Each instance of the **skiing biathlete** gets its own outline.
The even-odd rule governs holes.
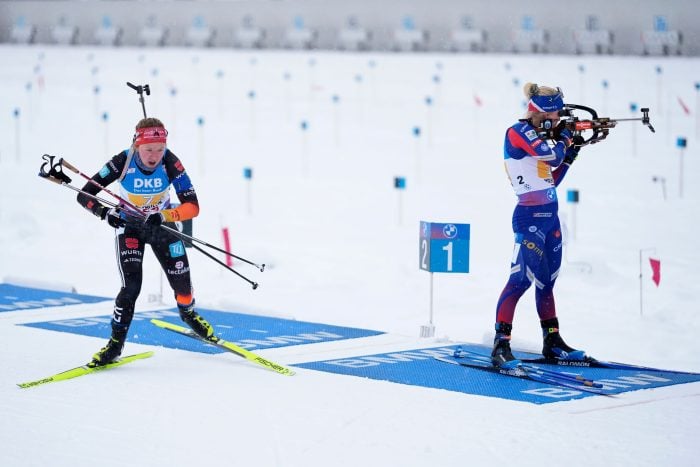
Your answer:
[[[195,312],[188,259],[183,241],[159,226],[163,223],[170,223],[191,219],[198,215],[199,207],[195,190],[181,162],[166,146],[167,132],[162,122],[155,118],[145,118],[138,122],[131,148],[114,156],[91,178],[103,188],[116,181],[120,184],[120,197],[139,208],[147,216],[135,215],[126,206],[121,209],[111,208],[82,193],[78,195],[77,202],[116,229],[115,247],[122,285],[116,299],[111,323],[112,333],[107,345],[94,354],[91,365],[103,365],[111,362],[121,355],[142,283],[142,264],[145,244],[149,244],[163,270],[174,293],[181,318],[199,335],[205,338],[213,337],[213,328],[207,321]],[[89,181],[81,190],[96,196],[102,189]],[[170,186],[172,185],[181,204],[175,208],[170,207]]]
[[[553,289],[560,267],[562,255],[562,237],[559,219],[556,189],[578,155],[582,138],[559,126],[559,111],[564,108],[563,95],[560,89],[528,83],[524,86],[524,93],[529,100],[526,117],[506,130],[504,149],[505,167],[518,200],[512,219],[515,242],[509,279],[497,303],[494,345],[491,357],[493,365],[507,367],[519,363],[512,354],[510,344],[512,325],[516,306],[520,298],[534,281],[535,285],[536,307],[543,333],[543,354],[545,358],[583,359],[586,353],[570,348],[559,335],[559,325],[556,313]],[[555,143],[552,147],[539,135],[538,131],[555,129]]]

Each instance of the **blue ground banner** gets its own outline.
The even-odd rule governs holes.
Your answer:
[[[382,334],[384,332],[300,321],[197,308],[199,312],[213,325],[218,336],[249,350],[255,350],[366,337]],[[177,309],[173,309],[136,313],[129,331],[128,342],[133,342],[207,353],[222,353],[224,350],[157,327],[151,323],[149,319],[156,318],[175,323],[182,324]],[[58,320],[23,324],[27,326],[56,331],[66,332],[108,339],[111,332],[111,316],[97,316],[85,318]]]
[[[24,310],[89,303],[93,303],[110,300],[111,298],[86,295],[68,292],[62,292],[39,289],[8,284],[0,284],[0,312]]]
[[[589,397],[606,397],[564,387],[535,382],[445,363],[434,358],[452,355],[457,347],[488,355],[491,348],[474,344],[460,344],[440,347],[362,356],[294,365],[303,368],[419,386],[539,404]],[[580,374],[603,384],[603,393],[610,395],[642,389],[647,389],[691,382],[700,381],[700,374],[691,374],[660,371],[617,370],[593,368],[568,368],[546,366],[554,370]],[[538,357],[533,354],[517,353],[520,358]]]

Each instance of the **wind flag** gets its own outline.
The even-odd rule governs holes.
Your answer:
[[[652,279],[653,281],[656,285],[658,288],[660,281],[660,260],[651,258],[649,258],[650,265],[652,270]]]
[[[473,97],[474,97],[474,101],[477,107],[482,107],[483,103],[479,96],[475,94]]]

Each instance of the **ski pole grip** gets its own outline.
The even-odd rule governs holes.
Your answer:
[[[63,183],[63,182],[57,178],[50,175],[45,175],[39,174],[41,177],[45,179],[60,185],[64,184]]]
[[[67,168],[75,173],[79,173],[78,169],[62,158],[60,161],[60,165],[61,165]]]

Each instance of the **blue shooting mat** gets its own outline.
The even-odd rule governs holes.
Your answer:
[[[60,306],[73,305],[87,303],[95,303],[110,300],[112,298],[85,295],[69,292],[61,292],[1,283],[0,286],[0,312],[4,312],[35,309]]]
[[[209,321],[214,327],[216,335],[251,351],[263,349],[358,338],[382,334],[384,332],[285,319],[197,308],[197,311]],[[158,327],[150,323],[150,319],[155,318],[186,326],[180,319],[177,309],[171,309],[136,313],[130,327],[127,343],[131,342],[206,353],[221,353],[225,350]],[[56,320],[22,324],[25,326],[103,338],[107,339],[111,333],[111,315],[82,318]]]
[[[315,370],[387,381],[404,384],[539,404],[568,400],[603,396],[565,387],[496,374],[477,369],[459,366],[439,361],[434,357],[451,357],[457,347],[489,356],[492,348],[475,344],[460,344],[440,347],[419,349],[298,364],[293,366]],[[700,374],[675,372],[655,369],[631,370],[592,368],[566,368],[553,365],[540,365],[547,369],[575,374],[580,374],[603,384],[602,392],[608,396],[632,391],[700,381]],[[517,352],[519,358],[535,358],[539,355]]]

